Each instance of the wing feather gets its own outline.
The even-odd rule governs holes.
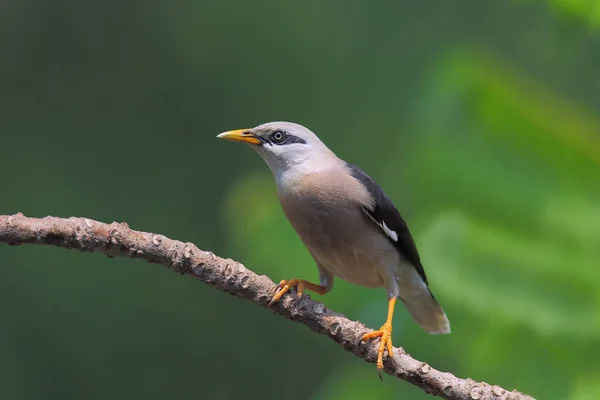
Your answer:
[[[363,184],[375,200],[373,208],[363,207],[363,210],[370,219],[381,228],[383,233],[392,241],[402,257],[413,265],[425,283],[428,284],[425,272],[420,259],[416,245],[407,225],[394,205],[382,188],[368,175],[358,167],[348,163],[347,166],[351,172],[352,176]]]

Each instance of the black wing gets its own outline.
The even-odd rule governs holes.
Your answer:
[[[428,284],[424,269],[420,260],[416,245],[406,223],[392,202],[380,186],[368,175],[358,167],[348,163],[346,163],[353,177],[363,184],[376,201],[373,209],[363,207],[366,214],[382,229],[384,234],[392,241],[402,257],[408,261],[414,266],[425,283]]]

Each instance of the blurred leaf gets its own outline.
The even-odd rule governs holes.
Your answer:
[[[417,117],[413,124],[422,134],[413,140],[411,158],[418,173],[414,176],[425,189],[422,198],[424,202],[469,209],[483,216],[494,216],[497,222],[509,224],[526,230],[535,227],[540,217],[540,205],[559,194],[564,197],[566,190],[576,197],[587,196],[600,197],[600,122],[580,107],[565,100],[531,78],[524,76],[503,60],[477,48],[462,48],[443,59],[432,70],[422,98],[417,103]],[[440,193],[444,195],[444,201],[439,200]]]
[[[574,386],[573,393],[569,396],[569,400],[597,400],[600,392],[600,372],[594,373],[588,373],[578,379]]]
[[[420,237],[424,253],[433,275],[444,284],[439,289],[444,298],[457,303],[457,307],[470,310],[481,318],[490,318],[497,322],[503,319],[509,324],[522,324],[542,336],[553,335],[570,335],[580,338],[594,339],[600,332],[600,319],[595,316],[600,300],[595,289],[600,285],[600,276],[584,273],[592,268],[584,269],[579,276],[580,270],[568,267],[573,255],[560,248],[560,243],[540,241],[536,238],[518,237],[508,231],[476,221],[463,214],[448,214],[438,218]],[[590,257],[590,267],[597,261]]]
[[[577,21],[580,21],[596,29],[600,28],[600,4],[595,0],[547,0],[549,4],[562,14],[572,17]]]
[[[411,139],[411,156],[404,160],[409,190],[392,186],[390,192],[413,193],[419,204],[417,242],[437,296],[448,308],[455,334],[460,331],[462,338],[453,344],[473,356],[465,368],[514,382],[536,382],[535,393],[560,398],[567,396],[566,387],[557,383],[575,376],[591,362],[586,356],[591,351],[598,351],[600,327],[599,307],[600,219],[597,205],[600,201],[600,122],[582,107],[567,100],[498,57],[480,49],[463,47],[440,61],[431,71],[422,95],[417,101],[413,129],[422,134]],[[469,321],[451,316],[467,310],[475,317]],[[510,360],[519,360],[520,372],[501,366],[510,364]],[[578,343],[568,354],[558,350],[566,343]],[[551,386],[538,384],[549,376],[556,376]],[[489,363],[491,353],[500,362]],[[474,323],[478,326],[477,332],[470,333]],[[482,348],[473,347],[470,343],[482,343]]]

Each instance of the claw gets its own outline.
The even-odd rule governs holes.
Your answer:
[[[366,334],[362,336],[362,341],[365,341],[376,338],[380,337],[380,343],[378,348],[377,369],[381,380],[381,371],[383,368],[383,356],[386,348],[388,352],[388,356],[392,356],[393,352],[393,348],[391,335],[392,329],[391,325],[385,324],[378,331],[374,331]]]
[[[305,288],[314,292],[322,294],[326,293],[328,289],[320,285],[318,285],[299,279],[293,278],[288,281],[284,280],[280,281],[276,288],[273,296],[271,300],[266,306],[269,307],[276,302],[286,293],[292,288],[295,287],[297,292],[298,298],[302,296]]]
[[[289,281],[283,280],[282,279],[276,288],[273,296],[270,302],[268,303],[267,307],[269,307],[280,299],[293,285],[292,286],[294,280],[293,279]]]

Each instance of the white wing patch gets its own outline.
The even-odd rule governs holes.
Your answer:
[[[398,242],[398,235],[395,231],[390,229],[385,223],[384,221],[378,221],[374,218],[373,218],[366,207],[363,207],[363,210],[371,220],[377,224],[384,232],[385,234],[395,242]]]
[[[394,231],[390,229],[389,228],[385,223],[385,222],[382,221],[380,225],[383,230],[387,236],[391,238],[394,242],[397,242],[398,240],[398,234]]]

